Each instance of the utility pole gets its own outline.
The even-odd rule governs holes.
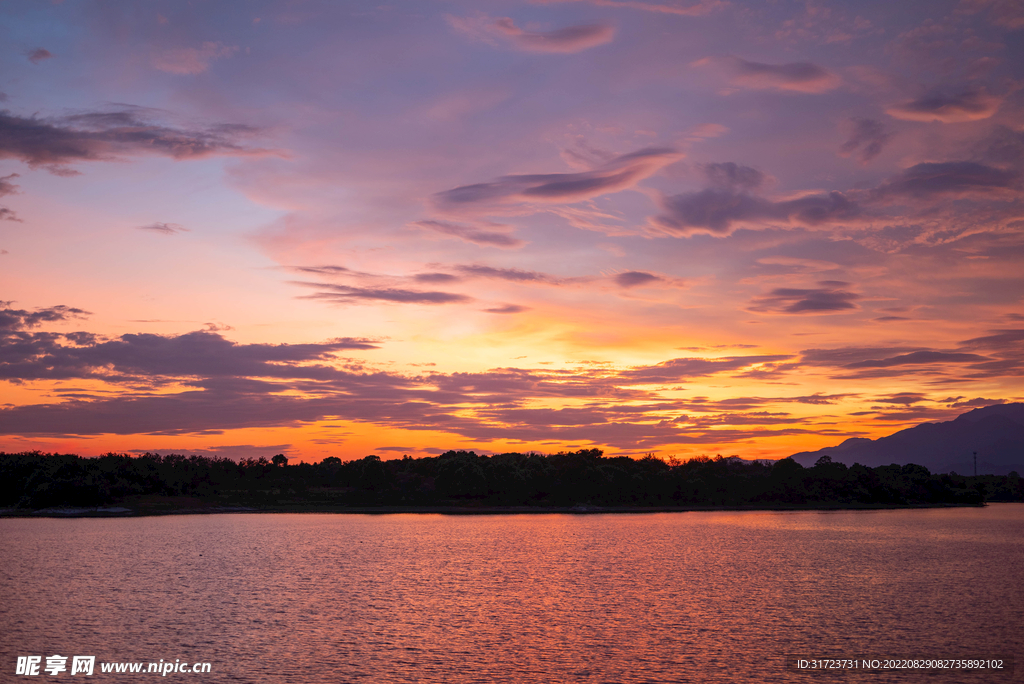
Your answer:
[[[974,462],[974,476],[977,477],[977,452],[975,451],[973,452]]]

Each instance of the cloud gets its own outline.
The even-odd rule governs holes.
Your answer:
[[[726,70],[730,83],[737,86],[754,89],[809,93],[822,93],[834,89],[840,85],[841,81],[838,76],[810,62],[802,62],[779,64],[771,64],[748,61],[738,57],[705,58],[692,63],[693,66],[702,66],[715,65]]]
[[[841,367],[853,363],[882,356],[907,353],[916,350],[911,347],[844,347],[833,349],[809,349],[801,351],[801,363],[805,365],[831,367]]]
[[[595,6],[628,9],[632,9],[649,12],[682,16],[702,16],[728,6],[729,2],[725,0],[702,0],[693,4],[688,4],[673,2],[665,4],[661,3],[645,2],[634,0],[529,0],[533,4],[557,4],[571,2],[586,2]]]
[[[508,304],[501,306],[485,309],[485,312],[497,314],[515,314],[524,312],[529,310],[529,307],[518,305]]]
[[[937,163],[921,163],[904,170],[900,175],[880,185],[871,193],[876,197],[883,197],[895,195],[922,198],[934,195],[1001,192],[1013,188],[1018,178],[1017,173],[969,161],[956,161]]]
[[[928,398],[925,395],[917,392],[902,392],[891,395],[875,398],[873,401],[880,403],[906,405],[910,405],[924,401]]]
[[[647,148],[615,158],[611,162],[591,171],[572,173],[516,175],[504,176],[492,182],[462,186],[434,195],[434,205],[442,211],[460,211],[477,207],[493,209],[506,204],[532,202],[572,203],[629,188],[682,156],[671,148]]]
[[[236,46],[227,46],[217,42],[205,42],[199,47],[174,48],[165,50],[153,55],[152,64],[156,69],[169,73],[181,75],[195,75],[206,71],[214,60],[232,56],[240,49]]]
[[[973,2],[966,2],[961,4],[969,5],[986,6],[990,8],[989,19],[993,24],[1012,30],[1024,29],[1024,6],[1015,0],[973,0]]]
[[[994,399],[979,397],[967,400],[963,397],[951,397],[943,400],[949,402],[948,407],[957,409],[964,408],[980,408],[988,406],[1007,403],[1005,399]]]
[[[622,371],[616,374],[615,379],[623,382],[640,384],[653,383],[673,383],[692,378],[701,377],[717,373],[738,370],[759,364],[781,361],[791,358],[787,355],[762,355],[754,356],[727,357],[710,359],[694,357],[673,359],[653,366],[644,366]]]
[[[524,241],[513,237],[505,233],[492,230],[482,230],[478,228],[449,222],[432,220],[424,220],[413,223],[417,227],[444,235],[456,237],[468,242],[479,245],[509,249],[519,248],[528,243]],[[492,227],[505,227],[500,224],[488,224]]]
[[[932,93],[921,98],[887,108],[886,113],[895,118],[909,121],[955,123],[972,121],[990,118],[998,110],[1002,100],[988,94],[982,89],[960,91],[955,94]]]
[[[1024,346],[1024,329],[999,329],[1001,330],[989,331],[994,334],[970,339],[960,343],[960,347],[964,349],[989,349],[994,350],[1015,349]]]
[[[19,177],[17,173],[0,177],[0,197],[13,194],[17,194],[18,190],[18,186],[11,182],[11,179]],[[15,212],[6,207],[0,206],[0,220],[4,220],[21,222]]]
[[[463,279],[457,276],[445,273],[423,273],[414,275],[413,279],[418,282],[435,283],[444,283],[459,282]]]
[[[26,56],[32,63],[37,64],[43,61],[55,57],[51,52],[44,48],[39,47],[26,52]]]
[[[855,293],[840,289],[849,284],[839,281],[821,281],[817,289],[777,288],[765,295],[754,299],[749,310],[759,312],[771,312],[797,314],[817,314],[846,311],[856,309],[855,301],[862,296]]]
[[[615,29],[609,25],[595,24],[574,26],[548,32],[529,32],[516,27],[512,19],[502,18],[495,21],[493,25],[496,31],[506,37],[510,42],[521,50],[534,52],[569,53],[579,52],[613,41]]]
[[[19,177],[19,174],[15,173],[0,177],[0,197],[7,195],[15,194],[18,192],[17,188],[19,187],[11,182],[12,179]]]
[[[516,26],[513,20],[507,17],[494,19],[482,15],[468,18],[460,18],[449,15],[445,17],[451,26],[460,32],[477,40],[493,44],[499,41],[521,51],[548,53],[576,53],[613,41],[615,28],[604,24],[593,24],[573,26],[547,32],[526,31]]]
[[[190,230],[178,224],[170,223],[162,223],[158,222],[149,225],[139,226],[136,227],[136,229],[156,232],[168,235],[178,234]]]
[[[556,283],[558,280],[544,273],[513,268],[497,268],[480,265],[461,265],[454,268],[464,276],[495,279],[517,282],[529,282]]]
[[[107,382],[113,393],[106,395],[74,387],[58,387],[59,402],[0,408],[0,434],[90,435],[95,434],[213,434],[246,427],[296,426],[326,419],[364,421],[402,429],[439,431],[480,439],[577,439],[624,448],[659,443],[726,443],[752,439],[756,433],[722,426],[763,426],[806,421],[783,412],[749,411],[759,405],[778,402],[829,405],[846,395],[824,395],[688,403],[702,416],[679,415],[688,402],[659,399],[656,389],[639,387],[752,369],[789,360],[790,356],[776,355],[673,359],[662,363],[617,370],[602,364],[587,364],[575,369],[541,370],[501,368],[479,373],[428,373],[418,376],[351,370],[351,363],[339,368],[338,352],[377,347],[371,340],[343,338],[320,344],[238,344],[215,332],[198,331],[181,335],[130,334],[107,340],[88,333],[27,332],[24,319],[36,313],[34,322],[63,320],[77,310],[55,307],[34,312],[8,310],[17,330],[7,333],[9,343],[0,344],[0,377],[16,380],[76,378]],[[815,434],[816,430],[756,430],[758,435]],[[580,406],[550,406],[552,400],[586,401]],[[508,305],[493,308],[493,313],[514,313],[519,307]],[[165,392],[170,382],[190,387],[183,391]]]
[[[979,143],[978,150],[980,158],[993,163],[1009,165],[1018,168],[1024,165],[1024,130],[1016,131],[1005,126],[995,126],[989,136]]]
[[[313,273],[326,276],[351,276],[362,277],[371,276],[371,274],[354,271],[343,266],[331,265],[324,265],[320,266],[315,266],[293,267],[293,270],[305,273]]]
[[[764,174],[756,169],[731,162],[713,163],[703,164],[699,166],[710,184],[715,187],[731,189],[753,190],[761,186],[765,180]]]
[[[729,235],[736,224],[762,224],[775,222],[794,223],[810,226],[856,220],[861,212],[860,206],[839,192],[831,192],[826,195],[814,195],[778,202],[730,189],[713,189],[661,197],[659,203],[664,213],[651,219],[654,226],[670,234],[683,236],[701,232],[717,235]]]
[[[862,118],[853,118],[849,120],[851,128],[849,138],[840,148],[840,155],[845,156],[850,156],[859,151],[858,157],[862,163],[866,164],[879,155],[891,137],[882,124],[877,120]]]
[[[997,331],[996,335],[968,340],[955,350],[916,348],[861,348],[853,347],[828,350],[814,349],[802,351],[801,365],[825,366],[854,372],[838,377],[844,379],[885,378],[903,375],[939,375],[937,383],[948,384],[951,380],[962,381],[997,377],[1020,376],[1024,371],[1024,331]],[[974,353],[975,349],[988,349],[995,352],[995,358]],[[956,378],[945,376],[946,371],[955,371]]]
[[[650,273],[637,271],[629,271],[615,275],[614,280],[618,286],[625,288],[631,288],[639,286],[644,286],[663,281],[662,277]]]
[[[116,159],[121,155],[157,154],[177,159],[191,159],[217,155],[246,155],[266,152],[244,148],[236,142],[239,137],[256,131],[252,128],[240,125],[221,125],[202,130],[177,129],[152,123],[144,117],[142,108],[132,108],[124,111],[94,112],[49,119],[19,117],[5,110],[0,111],[0,159],[7,158],[19,159],[32,167],[44,166],[59,174],[75,173],[65,168],[67,164],[82,161],[107,161]]]
[[[60,305],[37,309],[33,311],[14,309],[8,308],[12,302],[0,302],[0,325],[0,337],[6,331],[15,331],[35,328],[45,322],[60,322],[88,317],[91,313],[81,309]]]
[[[870,359],[847,364],[845,368],[853,369],[874,368],[888,368],[896,366],[943,363],[972,363],[989,360],[985,357],[968,353],[924,350],[882,359]]]
[[[156,378],[263,378],[325,380],[338,379],[340,371],[329,366],[307,364],[330,361],[335,353],[350,350],[368,350],[377,348],[375,341],[358,338],[339,338],[318,344],[237,344],[215,332],[197,331],[180,335],[128,334],[106,341],[90,333],[30,333],[25,331],[44,323],[79,318],[88,313],[79,309],[60,306],[31,312],[0,309],[0,377],[9,379],[76,378],[98,378],[110,381],[139,379],[148,382]]]
[[[352,304],[372,301],[398,303],[427,304],[439,304],[462,303],[472,301],[471,297],[459,294],[435,291],[417,291],[395,288],[368,288],[322,283],[297,282],[296,284],[321,290],[311,295],[305,295],[300,298],[325,301],[342,304]]]

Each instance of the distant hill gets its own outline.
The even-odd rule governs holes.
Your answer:
[[[975,409],[947,422],[922,424],[878,439],[851,438],[837,446],[816,451],[796,453],[791,457],[803,466],[812,466],[821,455],[828,455],[834,460],[850,465],[856,462],[871,467],[882,465],[915,463],[926,467],[934,473],[946,473],[952,471],[962,475],[973,475],[973,451],[978,453],[978,474],[1005,475],[1014,470],[1024,474],[1024,403],[1011,403]]]

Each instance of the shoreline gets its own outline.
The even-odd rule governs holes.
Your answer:
[[[260,514],[319,514],[394,515],[398,514],[447,515],[521,515],[566,514],[573,515],[714,512],[856,511],[986,507],[990,502],[979,504],[960,504],[950,503],[928,504],[847,504],[843,503],[827,504],[720,506],[697,506],[607,507],[580,505],[567,507],[549,506],[353,506],[280,506],[258,507],[237,506],[127,507],[123,506],[50,508],[36,510],[14,509],[0,509],[0,518],[48,518],[63,519],[86,518],[132,518],[177,515]]]

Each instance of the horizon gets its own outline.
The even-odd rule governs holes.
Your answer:
[[[596,448],[611,456],[783,458],[958,416],[989,405],[1024,401],[1024,9],[991,0],[846,4],[695,1],[518,0],[364,3],[228,3],[197,8],[184,3],[38,3],[21,0],[0,5],[6,36],[0,86],[0,452],[217,454],[232,459],[284,453],[292,462],[435,456],[445,451],[548,453]]]

